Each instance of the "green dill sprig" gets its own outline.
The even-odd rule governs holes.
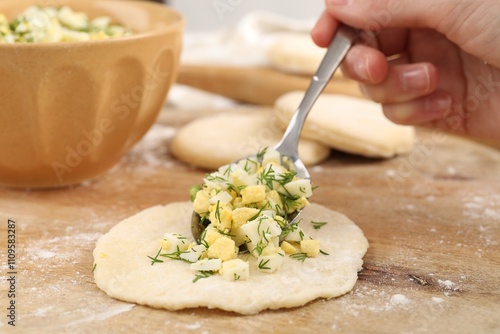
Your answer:
[[[223,175],[229,177],[232,173],[232,165],[228,165],[227,169],[224,171]]]
[[[293,210],[301,205],[297,201],[301,198],[298,196],[294,196],[287,192],[287,193],[278,192],[283,204],[283,208],[285,212],[295,211],[297,210]]]
[[[255,215],[248,219],[248,222],[252,221],[258,218],[261,214],[264,209],[264,207],[261,207],[257,213]]]
[[[264,260],[262,258],[258,265],[258,268],[262,270],[269,270],[272,268],[265,266],[269,263],[270,259]]]
[[[177,260],[184,261],[190,263],[192,263],[180,257],[181,254],[189,253],[188,252],[180,251],[179,246],[177,246],[175,252],[169,253],[159,254],[159,256],[165,257],[173,260]]]
[[[304,262],[308,256],[307,255],[307,254],[302,252],[298,252],[298,253],[291,254],[290,257],[294,259],[299,261]]]
[[[151,265],[154,265],[156,263],[162,263],[165,261],[158,259],[158,255],[159,257],[162,250],[161,246],[160,248],[155,256],[155,257],[148,256],[148,258],[152,260],[151,263]]]
[[[258,161],[255,161],[251,159],[246,159],[246,161],[244,167],[243,167],[244,169],[247,173],[251,171],[254,168],[257,168],[258,164]],[[253,167],[252,169],[251,167],[252,165]]]
[[[324,255],[330,255],[330,254],[320,249],[320,253]]]
[[[202,232],[202,233],[199,240],[195,240],[197,244],[203,244],[202,240],[203,240],[206,235],[206,229],[211,222],[210,221],[208,218],[209,213],[207,211],[206,213],[200,214],[198,214],[199,218],[198,224],[200,228],[199,228]],[[196,213],[192,213],[195,215],[196,215]]]
[[[193,203],[196,197],[196,193],[197,195],[198,191],[202,190],[202,187],[199,185],[195,185],[191,187],[189,191],[190,195],[190,199]]]
[[[297,229],[299,228],[298,225],[299,222],[295,222],[293,223],[292,223],[282,227],[282,231],[280,235],[280,239],[284,238],[287,235],[293,232]]]
[[[215,213],[215,217],[219,222],[220,223],[221,223],[220,208],[220,202],[218,199],[216,206]]]
[[[212,174],[209,174],[205,176],[208,181],[215,181],[223,183],[226,183],[227,181],[227,179],[221,176]]]
[[[256,155],[257,158],[259,162],[262,162],[263,159],[265,154],[266,154],[268,147],[264,147],[263,149],[259,150],[257,154]]]
[[[276,177],[275,172],[271,164],[269,167],[262,172],[258,177],[258,180],[268,188],[268,189],[273,190],[274,186],[273,182],[276,181]]]
[[[97,266],[97,263],[95,263],[93,264],[92,273],[96,272],[95,271]]]
[[[204,247],[208,249],[209,247],[208,243],[205,239],[207,233],[207,229],[204,229],[200,237],[199,244],[203,245]]]
[[[247,185],[236,186],[232,183],[227,183],[227,188],[228,186],[227,190],[234,191],[238,194],[240,194],[241,190],[245,188],[246,186]]]
[[[279,184],[283,186],[288,183],[294,180],[294,179],[297,174],[297,172],[295,171],[288,171],[282,174],[281,173],[279,180],[275,180],[279,182]]]
[[[217,229],[216,229],[218,233],[224,236],[227,236],[233,238],[237,236],[232,234],[228,232],[227,232]]]
[[[192,282],[195,283],[199,280],[205,278],[207,278],[213,275],[214,273],[211,271],[199,271],[199,273],[195,275],[195,277]]]
[[[314,229],[318,230],[322,227],[328,223],[326,222],[312,221],[310,222]]]
[[[267,245],[262,242],[262,240],[259,240],[259,241],[251,252],[256,251],[259,256],[261,255],[264,249]]]

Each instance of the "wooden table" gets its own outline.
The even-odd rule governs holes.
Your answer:
[[[201,114],[196,112],[164,111],[158,122],[145,139],[110,172],[99,179],[73,188],[45,191],[25,191],[0,189],[0,243],[1,263],[0,332],[9,333],[7,289],[7,220],[16,222],[16,328],[22,332],[51,333],[154,333],[389,333],[487,333],[500,332],[500,152],[479,144],[429,131],[418,131],[419,143],[412,154],[389,160],[372,160],[335,152],[329,160],[312,169],[312,178],[319,187],[313,196],[314,201],[346,214],[361,227],[371,244],[357,283],[351,292],[337,299],[314,301],[303,307],[287,310],[263,312],[253,316],[242,316],[216,310],[199,309],[171,312],[120,302],[109,297],[94,285],[92,273],[92,253],[96,240],[122,219],[152,205],[188,200],[188,187],[199,183],[205,172],[178,162],[169,155],[167,143],[175,128]]]

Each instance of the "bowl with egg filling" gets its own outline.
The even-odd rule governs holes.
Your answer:
[[[145,1],[123,0],[1,0],[0,8],[0,185],[12,187],[35,188],[60,187],[78,183],[105,174],[143,136],[155,121],[164,103],[169,89],[177,76],[184,22],[180,14],[164,5]]]

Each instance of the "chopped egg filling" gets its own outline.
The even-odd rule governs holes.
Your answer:
[[[85,13],[81,12],[75,12],[69,6],[55,7],[51,6],[47,7],[31,6],[10,22],[7,20],[6,16],[0,13],[0,43],[13,43],[56,42],[62,42],[81,41],[98,40],[131,35],[132,31],[121,25],[112,23],[111,18],[106,16],[89,19]]]
[[[190,262],[191,269],[198,272],[195,281],[218,272],[226,281],[249,280],[251,270],[257,270],[264,273],[272,273],[279,270],[286,256],[302,261],[309,257],[315,257],[321,252],[319,240],[314,240],[306,235],[296,222],[292,224],[288,224],[289,215],[309,205],[307,198],[313,194],[310,180],[298,178],[293,168],[282,167],[282,157],[276,150],[267,148],[259,153],[256,158],[248,158],[232,164],[225,165],[205,177],[201,186],[194,186],[191,191],[194,212],[200,216],[200,222],[205,228],[198,243],[188,244],[186,237],[173,233],[166,233],[161,242],[161,249],[152,263],[164,261],[156,259],[160,256]],[[256,258],[256,268],[250,268],[248,261],[238,258],[240,248],[246,248],[245,253]]]

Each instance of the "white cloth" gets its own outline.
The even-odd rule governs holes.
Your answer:
[[[263,66],[268,65],[267,50],[276,37],[283,33],[292,32],[298,32],[309,33],[313,26],[317,18],[313,18],[305,20],[286,17],[267,12],[251,12],[244,17],[234,28],[225,29],[221,31],[186,33],[184,41],[183,51],[181,57],[181,63],[184,64],[239,66]]]

